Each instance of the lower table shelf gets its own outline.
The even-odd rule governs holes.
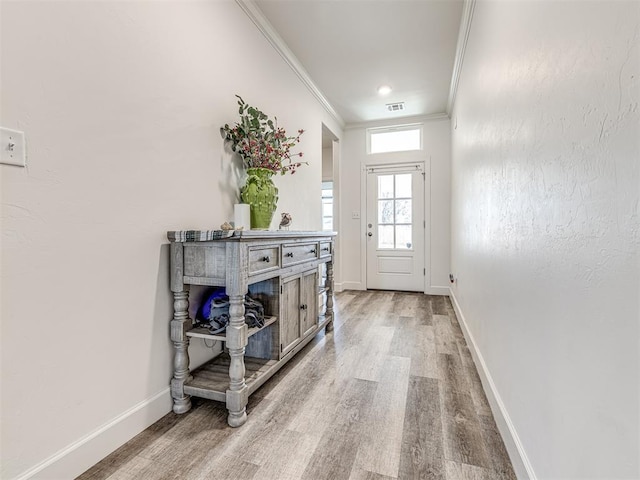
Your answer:
[[[185,382],[184,387],[185,394],[222,402],[226,402],[226,392],[229,387],[229,374],[230,358],[228,353],[224,352],[191,372],[191,379]],[[272,376],[287,362],[289,358],[307,345],[319,331],[323,329],[332,317],[320,316],[318,326],[297,344],[286,356],[279,360],[244,356],[245,372],[245,382],[251,395],[257,389],[268,379]]]
[[[222,353],[217,357],[198,368],[191,373],[193,378],[184,384],[184,390],[187,394],[224,402],[226,398],[226,392],[229,386],[229,372],[230,358],[227,353]],[[278,360],[264,359],[244,356],[245,370],[245,382],[251,391],[252,384],[269,373],[269,371],[278,364]]]

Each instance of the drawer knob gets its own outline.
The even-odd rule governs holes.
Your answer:
[[[315,247],[314,249],[310,250],[309,254],[310,253],[311,253],[315,255],[316,253],[317,255],[317,251]]]
[[[269,263],[270,261],[270,256],[264,256],[262,259],[263,262]]]
[[[307,310],[308,306],[306,304],[302,304],[301,306],[300,304],[300,309],[303,310]]]
[[[321,251],[326,251],[328,252],[330,250],[329,247],[325,247],[321,249],[323,250]]]
[[[289,252],[284,255],[287,257],[292,257],[294,256],[293,252]]]

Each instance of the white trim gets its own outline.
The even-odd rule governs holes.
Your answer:
[[[425,292],[423,293],[430,295],[441,295],[448,296],[449,294],[449,287],[433,286],[429,287],[426,287]]]
[[[362,282],[348,281],[346,281],[339,284],[337,282],[335,285],[336,291],[343,292],[341,291],[348,290],[365,290],[364,286],[363,286]]]
[[[367,289],[367,247],[366,243],[367,223],[367,182],[367,169],[368,165],[361,164],[360,187],[360,236],[360,277],[363,291]]]
[[[459,82],[470,31],[475,4],[476,0],[465,0],[464,3],[458,38],[454,63],[446,112],[450,116],[454,106]]]
[[[340,162],[340,152],[341,152],[339,140],[337,138],[332,141],[332,162],[334,189],[333,195],[334,197],[334,226],[338,231],[342,231],[342,219],[339,206],[340,206],[341,195],[340,191],[341,185]],[[335,240],[335,246],[336,250],[334,254],[334,284],[342,281],[342,269],[341,246],[342,244],[341,235],[338,235]]]
[[[13,480],[75,478],[94,465],[116,449],[171,411],[172,403],[169,387],[148,399],[144,400],[88,434],[18,476]]]
[[[431,198],[432,192],[431,184],[432,178],[432,157],[430,153],[425,161],[424,192],[424,261],[425,275],[424,280],[425,294],[435,287],[432,286],[432,279],[433,257],[431,249],[432,244],[431,240],[432,230]]]
[[[306,70],[274,28],[253,0],[236,0],[237,4],[252,21],[276,51],[280,55],[308,89],[324,108],[343,129],[346,123],[315,84]]]
[[[413,124],[418,124],[431,121],[435,121],[449,119],[450,117],[447,113],[444,112],[427,115],[419,116],[397,117],[389,118],[366,122],[350,123],[344,127],[345,130],[349,130],[363,128],[381,128]]]
[[[517,478],[522,479],[537,480],[535,473],[508,413],[485,362],[469,329],[465,318],[453,290],[449,288],[449,293],[456,314],[481,379],[482,384],[498,427],[513,465]]]

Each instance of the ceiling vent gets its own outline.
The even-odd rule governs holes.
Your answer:
[[[396,112],[405,110],[405,106],[404,102],[400,102],[398,103],[394,103],[386,104],[386,107],[388,111],[392,112]]]

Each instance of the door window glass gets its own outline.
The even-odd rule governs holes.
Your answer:
[[[377,194],[378,216],[378,249],[412,249],[412,201],[411,174],[378,175],[378,190]]]
[[[394,175],[379,175],[378,178],[378,198],[393,198],[394,194]]]

